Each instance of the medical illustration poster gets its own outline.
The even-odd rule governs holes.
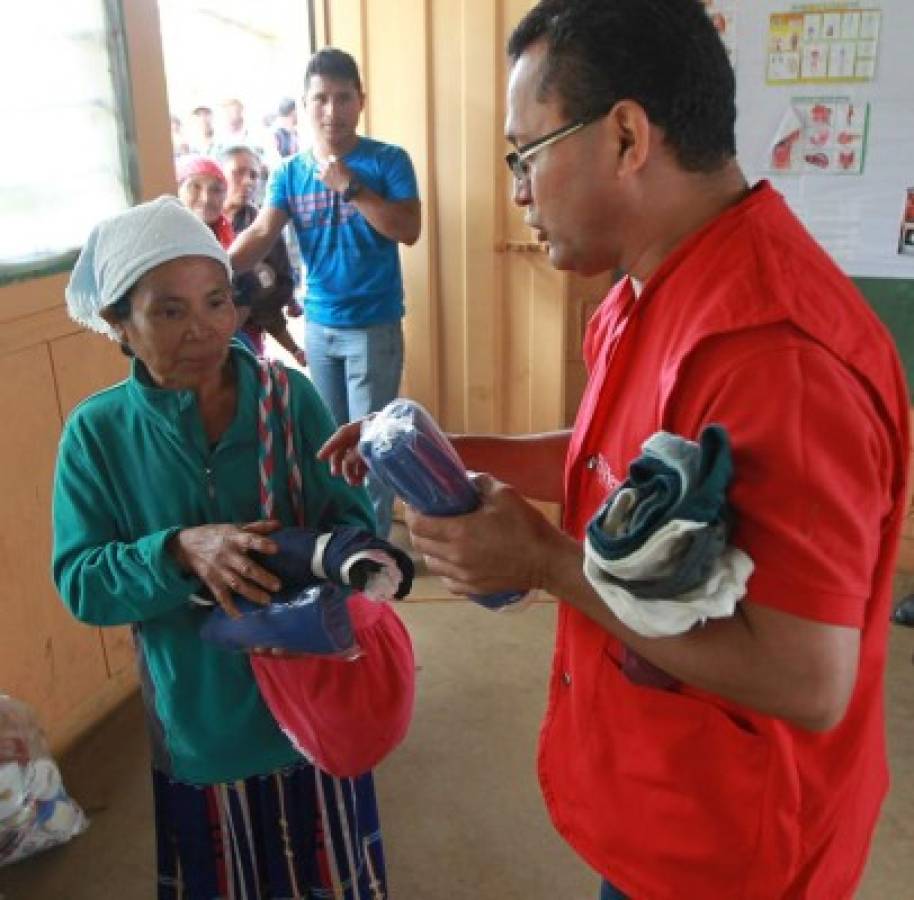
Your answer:
[[[794,98],[785,112],[772,142],[768,162],[768,171],[775,174],[836,175],[860,175],[863,171],[868,133],[869,103],[852,101],[849,97],[817,97],[813,98]]]
[[[767,83],[772,84],[856,82],[869,81],[875,77],[882,13],[878,8],[861,9],[845,4],[812,4],[795,7],[789,11],[773,13],[769,16],[767,47]]]
[[[914,0],[739,0],[735,46],[740,65],[737,74],[737,151],[751,184],[767,178],[816,239],[847,273],[855,277],[914,279],[914,204],[906,201],[914,183]],[[804,80],[804,72],[818,77]]]

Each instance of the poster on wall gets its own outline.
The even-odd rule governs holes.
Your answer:
[[[740,3],[735,45],[738,56],[736,133],[738,157],[751,183],[767,178],[815,238],[846,272],[855,277],[914,279],[914,202],[908,204],[908,189],[914,189],[914,0],[754,0]],[[825,72],[850,72],[849,49],[841,60],[841,43],[853,42],[856,76],[858,56],[873,63],[859,72],[873,77],[832,83],[828,77],[797,85],[804,66],[818,72],[825,58]],[[778,62],[798,78],[771,82],[771,51],[793,54],[793,63]],[[822,46],[839,48],[822,53]]]
[[[877,8],[860,8],[845,4],[812,4],[796,7],[790,11],[771,13],[768,22],[767,53],[767,80],[769,84],[857,82],[871,81],[875,75],[883,12]]]
[[[793,99],[783,117],[771,145],[768,157],[768,171],[774,174],[789,175],[859,175],[863,172],[868,133],[869,103],[852,101],[850,97],[808,97]]]

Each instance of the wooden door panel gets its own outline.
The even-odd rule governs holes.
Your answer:
[[[0,599],[0,684],[3,690],[41,709],[45,727],[53,734],[58,722],[67,719],[77,705],[102,687],[108,677],[98,631],[77,623],[64,608],[50,578],[51,526],[49,515],[55,459],[60,429],[60,415],[47,344],[40,344],[0,359],[0,404],[7,422],[3,444],[3,465],[0,469],[0,570],[5,574]]]

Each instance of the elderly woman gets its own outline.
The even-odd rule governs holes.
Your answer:
[[[223,247],[228,248],[238,232],[249,226],[258,211],[250,203],[260,178],[261,161],[251,149],[235,146],[226,151],[222,164],[211,158],[193,154],[180,157],[175,163],[179,199],[195,216],[208,225]],[[237,277],[234,283],[234,298],[240,314],[238,338],[260,357],[264,354],[264,334],[268,333],[303,367],[306,363],[305,355],[289,333],[283,308],[292,302],[294,282],[284,242],[278,240],[262,263],[249,272]]]
[[[385,874],[372,778],[336,779],[316,769],[300,756],[274,722],[258,693],[248,657],[202,641],[197,635],[207,611],[189,600],[205,588],[230,611],[232,591],[260,604],[280,585],[250,554],[276,552],[269,536],[280,523],[260,520],[258,465],[258,362],[231,339],[236,326],[228,258],[213,233],[173,198],[161,197],[96,225],[78,260],[66,293],[70,313],[78,321],[117,340],[134,359],[128,379],[85,400],[68,419],[61,440],[54,489],[54,578],[64,602],[77,619],[96,626],[132,625],[136,639],[144,699],[150,723],[160,898],[300,898],[316,896],[379,898],[386,896]],[[363,493],[333,478],[313,453],[332,432],[332,420],[305,376],[289,371],[290,401],[308,525],[323,528],[342,523],[372,528],[370,508]],[[289,491],[276,487],[278,519],[293,523]],[[279,456],[275,484],[286,486],[285,461]],[[283,446],[281,422],[271,421],[274,445]]]

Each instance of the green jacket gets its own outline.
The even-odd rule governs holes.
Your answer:
[[[268,773],[302,759],[276,725],[260,697],[247,655],[224,651],[197,636],[208,610],[189,603],[188,596],[201,588],[200,581],[183,573],[165,547],[169,537],[186,526],[259,520],[257,401],[259,386],[255,357],[234,345],[231,352],[238,378],[238,407],[233,422],[215,447],[208,446],[194,395],[188,391],[163,390],[152,386],[142,365],[135,362],[129,379],[88,398],[73,411],[63,430],[55,475],[53,576],[65,604],[80,621],[99,626],[133,624],[145,697],[152,724],[154,765],[181,782],[208,784]],[[332,419],[308,379],[290,369],[291,412],[302,475],[306,525],[323,528],[343,522],[373,529],[371,509],[364,492],[330,476],[328,467],[315,459],[315,451],[333,431]],[[274,415],[275,479],[278,518],[293,525],[279,417]]]

